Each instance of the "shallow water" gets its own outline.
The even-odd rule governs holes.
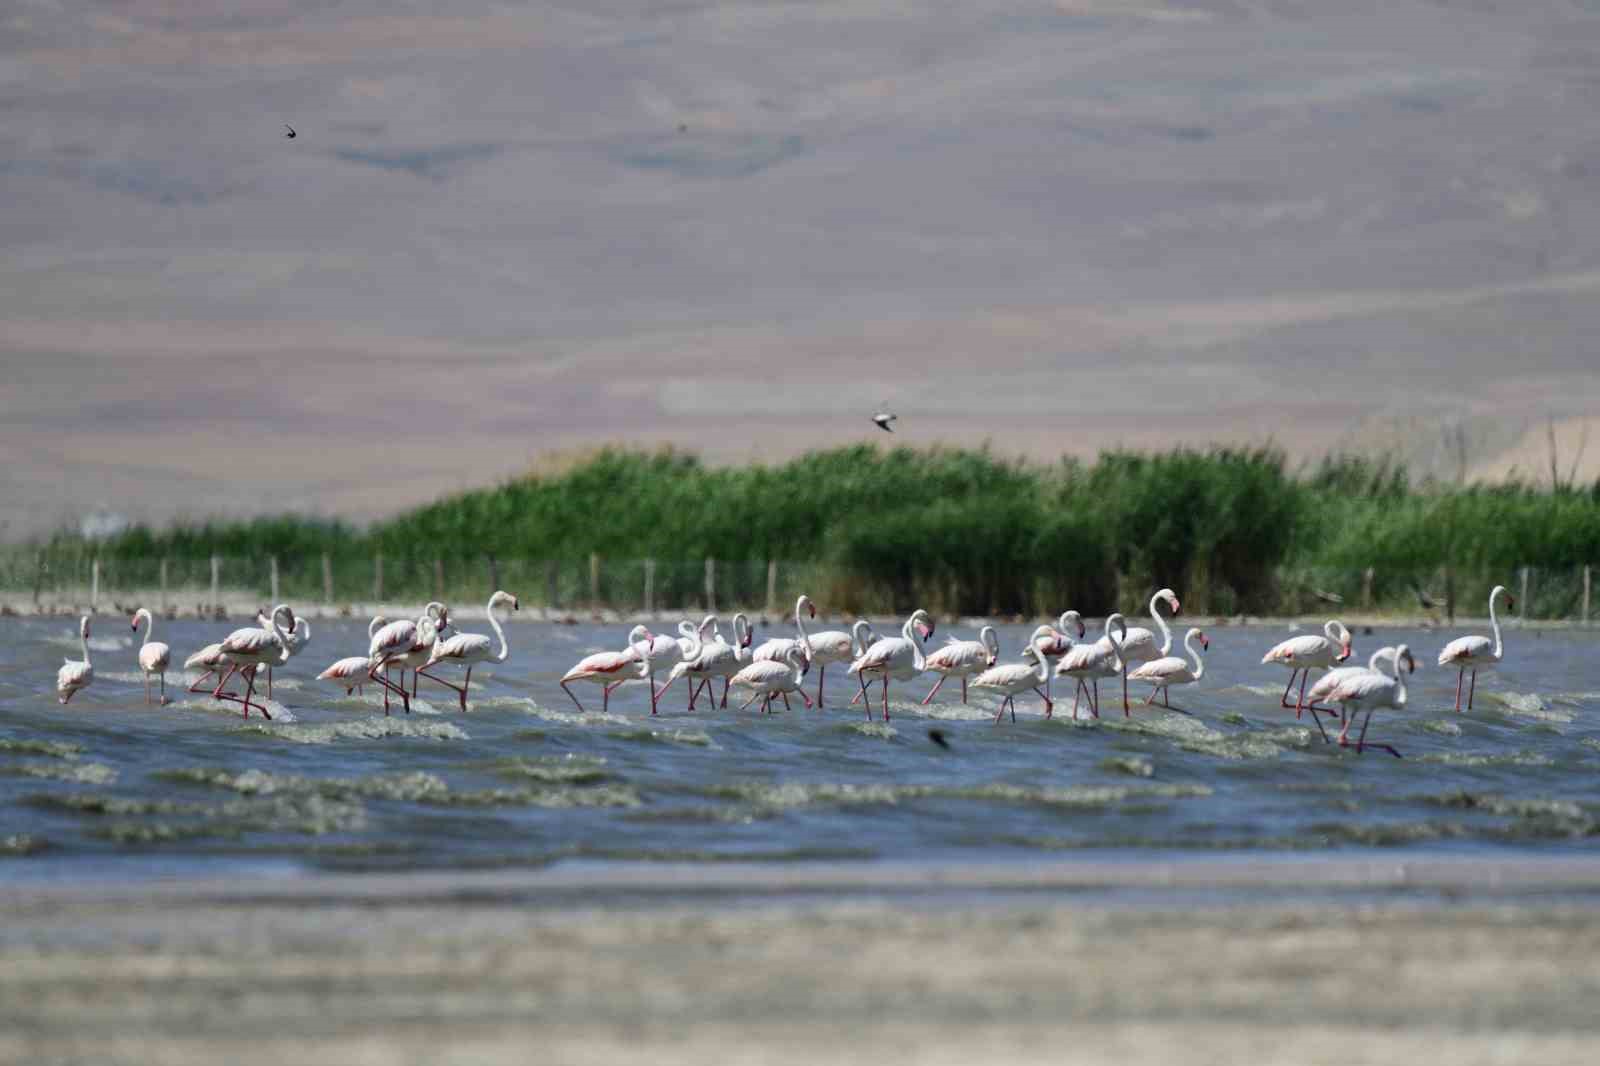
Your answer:
[[[180,671],[169,676],[170,706],[147,707],[125,622],[102,617],[91,648],[98,679],[65,708],[54,702],[54,668],[78,647],[70,619],[0,619],[0,880],[117,878],[205,873],[291,874],[311,869],[397,869],[532,866],[562,861],[1009,861],[1090,851],[1136,857],[1267,850],[1553,854],[1587,847],[1600,826],[1600,672],[1585,633],[1510,630],[1504,668],[1480,675],[1475,711],[1451,712],[1456,676],[1430,665],[1450,633],[1384,630],[1356,638],[1357,661],[1381,644],[1408,640],[1419,652],[1407,710],[1376,713],[1370,739],[1394,744],[1406,758],[1325,746],[1314,726],[1277,707],[1286,672],[1258,662],[1287,629],[1214,627],[1205,681],[1174,696],[1183,713],[1139,706],[1124,720],[1113,685],[1102,685],[1104,719],[1072,721],[1070,697],[1045,721],[1035,695],[1019,698],[1019,719],[994,725],[992,697],[964,707],[954,682],[928,708],[918,705],[933,679],[892,687],[890,722],[844,706],[852,693],[841,666],[828,669],[828,710],[760,713],[685,708],[681,682],[652,719],[643,683],[625,685],[601,714],[598,687],[575,686],[587,710],[580,714],[556,682],[584,654],[621,645],[625,627],[512,625],[510,661],[473,670],[470,714],[456,710],[454,694],[425,680],[413,714],[384,716],[379,696],[351,697],[313,677],[325,664],[366,648],[364,624],[320,622],[310,647],[277,674],[270,722],[184,690]],[[235,625],[179,621],[158,626],[177,658],[226,634]],[[1002,648],[1014,653],[1031,628],[1003,626]],[[950,749],[929,742],[929,728],[941,730]]]

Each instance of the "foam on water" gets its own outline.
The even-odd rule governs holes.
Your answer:
[[[467,733],[450,722],[413,722],[401,717],[379,715],[357,720],[315,724],[307,723],[253,720],[237,727],[234,732],[255,733],[303,744],[326,744],[349,739],[417,738],[437,741],[444,740],[466,741],[471,739]]]
[[[105,785],[115,782],[118,776],[118,770],[100,763],[74,761],[0,763],[0,774],[53,779],[86,784]]]
[[[628,741],[695,746],[721,750],[708,733],[697,730],[676,729],[672,730],[641,728],[639,729],[613,731],[606,734],[609,738]],[[534,739],[521,734],[517,734],[524,739]],[[543,739],[543,734],[538,734],[536,739]],[[524,733],[535,733],[538,731],[524,731]]]

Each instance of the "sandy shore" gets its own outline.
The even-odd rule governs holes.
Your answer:
[[[15,1062],[665,1063],[1048,1062],[1165,1063],[1593,1062],[1600,1039],[1600,861],[1411,863],[1288,859],[1241,862],[1065,864],[1041,867],[639,868],[127,886],[21,887],[0,902],[0,1057]]]

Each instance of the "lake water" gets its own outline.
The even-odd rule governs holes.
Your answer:
[[[1136,705],[1129,721],[1105,684],[1101,721],[1070,720],[1070,697],[1045,721],[1035,695],[1020,696],[1018,721],[993,724],[993,697],[962,706],[959,685],[947,684],[932,707],[918,706],[933,679],[894,686],[888,724],[844,706],[852,692],[841,666],[828,669],[828,709],[773,714],[686,708],[681,683],[652,719],[643,683],[625,685],[602,715],[596,686],[575,686],[589,711],[579,714],[557,684],[567,667],[592,651],[620,648],[627,626],[512,624],[510,661],[474,669],[470,714],[457,711],[453,694],[424,680],[415,712],[384,717],[379,696],[349,697],[313,676],[332,660],[366,650],[363,622],[315,622],[312,645],[277,673],[271,722],[183,690],[180,671],[169,676],[170,706],[146,707],[126,618],[102,615],[91,641],[97,681],[64,708],[54,700],[55,667],[79,652],[73,619],[0,618],[0,880],[98,880],[191,874],[292,876],[309,870],[465,869],[581,862],[1020,862],[1075,853],[1158,858],[1290,850],[1401,853],[1557,854],[1587,847],[1600,824],[1600,668],[1590,634],[1510,629],[1504,668],[1480,676],[1475,711],[1452,712],[1455,675],[1431,664],[1453,631],[1382,630],[1357,636],[1355,663],[1384,643],[1410,642],[1419,658],[1407,710],[1376,713],[1370,738],[1396,745],[1406,758],[1325,746],[1314,726],[1277,706],[1287,672],[1258,662],[1288,628],[1213,626],[1205,680],[1173,697],[1186,714]],[[241,624],[176,621],[157,624],[177,660]],[[1000,626],[1004,654],[1013,658],[1032,627]],[[486,622],[460,617],[462,630],[488,632]],[[756,639],[790,632],[774,624]],[[949,749],[929,741],[941,729]]]

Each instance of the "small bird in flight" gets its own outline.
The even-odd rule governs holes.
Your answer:
[[[286,135],[287,139],[294,139],[297,135],[295,129],[287,124],[285,124],[285,127],[288,131]]]
[[[934,744],[944,749],[951,750],[951,745],[947,741],[945,733],[939,729],[929,729],[927,733],[928,739]]]
[[[887,410],[887,405],[880,405],[879,411],[872,416],[872,421],[880,428],[886,432],[893,433],[892,424],[898,417]]]

